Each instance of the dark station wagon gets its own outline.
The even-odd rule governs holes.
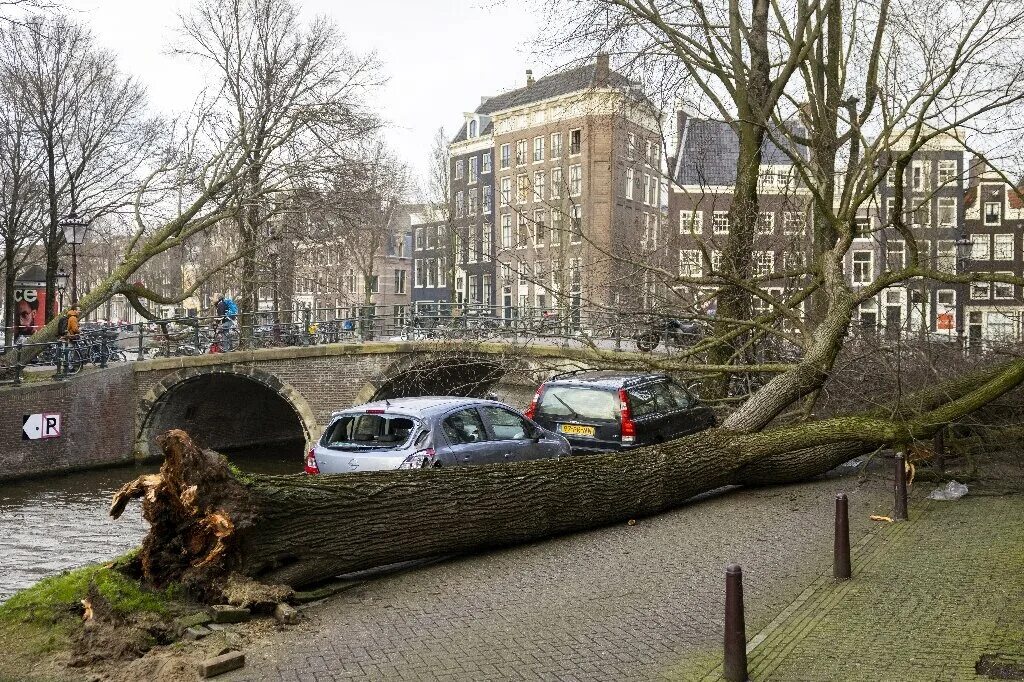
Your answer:
[[[615,451],[664,442],[714,426],[716,421],[713,411],[705,405],[690,391],[663,374],[594,371],[567,375],[557,375],[540,386],[525,414],[543,427],[565,437],[575,453]]]

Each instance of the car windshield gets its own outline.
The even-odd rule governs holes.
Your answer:
[[[322,445],[328,448],[343,449],[360,449],[364,448],[387,449],[400,449],[406,445],[418,424],[417,420],[406,416],[378,414],[352,414],[342,416],[328,427],[321,441]]]
[[[571,386],[548,386],[543,393],[537,411],[538,416],[559,418],[611,420],[618,419],[618,402],[616,394],[608,391]]]

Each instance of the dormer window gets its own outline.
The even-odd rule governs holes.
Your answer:
[[[473,138],[477,136],[478,132],[478,122],[474,119],[469,121],[468,133],[468,137]]]

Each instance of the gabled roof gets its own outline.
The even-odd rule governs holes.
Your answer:
[[[595,87],[604,87],[628,89],[634,85],[627,77],[613,70],[609,70],[607,79],[599,84],[596,77],[598,67],[594,62],[580,67],[552,74],[536,80],[533,84],[488,98],[474,112],[478,114],[489,115],[496,112],[519,107],[589,89]],[[467,140],[465,122],[452,142],[455,143]],[[489,122],[481,134],[485,135],[492,130],[492,126]]]
[[[738,158],[738,135],[728,122],[710,119],[687,118],[681,132],[674,179],[678,185],[731,185],[735,183]],[[766,137],[762,149],[762,165],[792,165],[791,158],[770,139]],[[802,157],[807,158],[807,149],[798,145],[796,151]],[[798,133],[804,132],[797,128]]]

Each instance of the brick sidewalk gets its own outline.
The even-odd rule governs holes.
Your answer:
[[[975,665],[983,655],[1003,654],[1005,660],[1024,662],[1024,496],[969,497],[956,502],[916,501],[911,508],[911,522],[878,527],[853,550],[853,581],[836,584],[828,570],[762,631],[748,631],[748,655],[750,680],[843,680],[958,680],[991,679],[976,675]],[[705,675],[704,680],[720,680],[720,667]]]

